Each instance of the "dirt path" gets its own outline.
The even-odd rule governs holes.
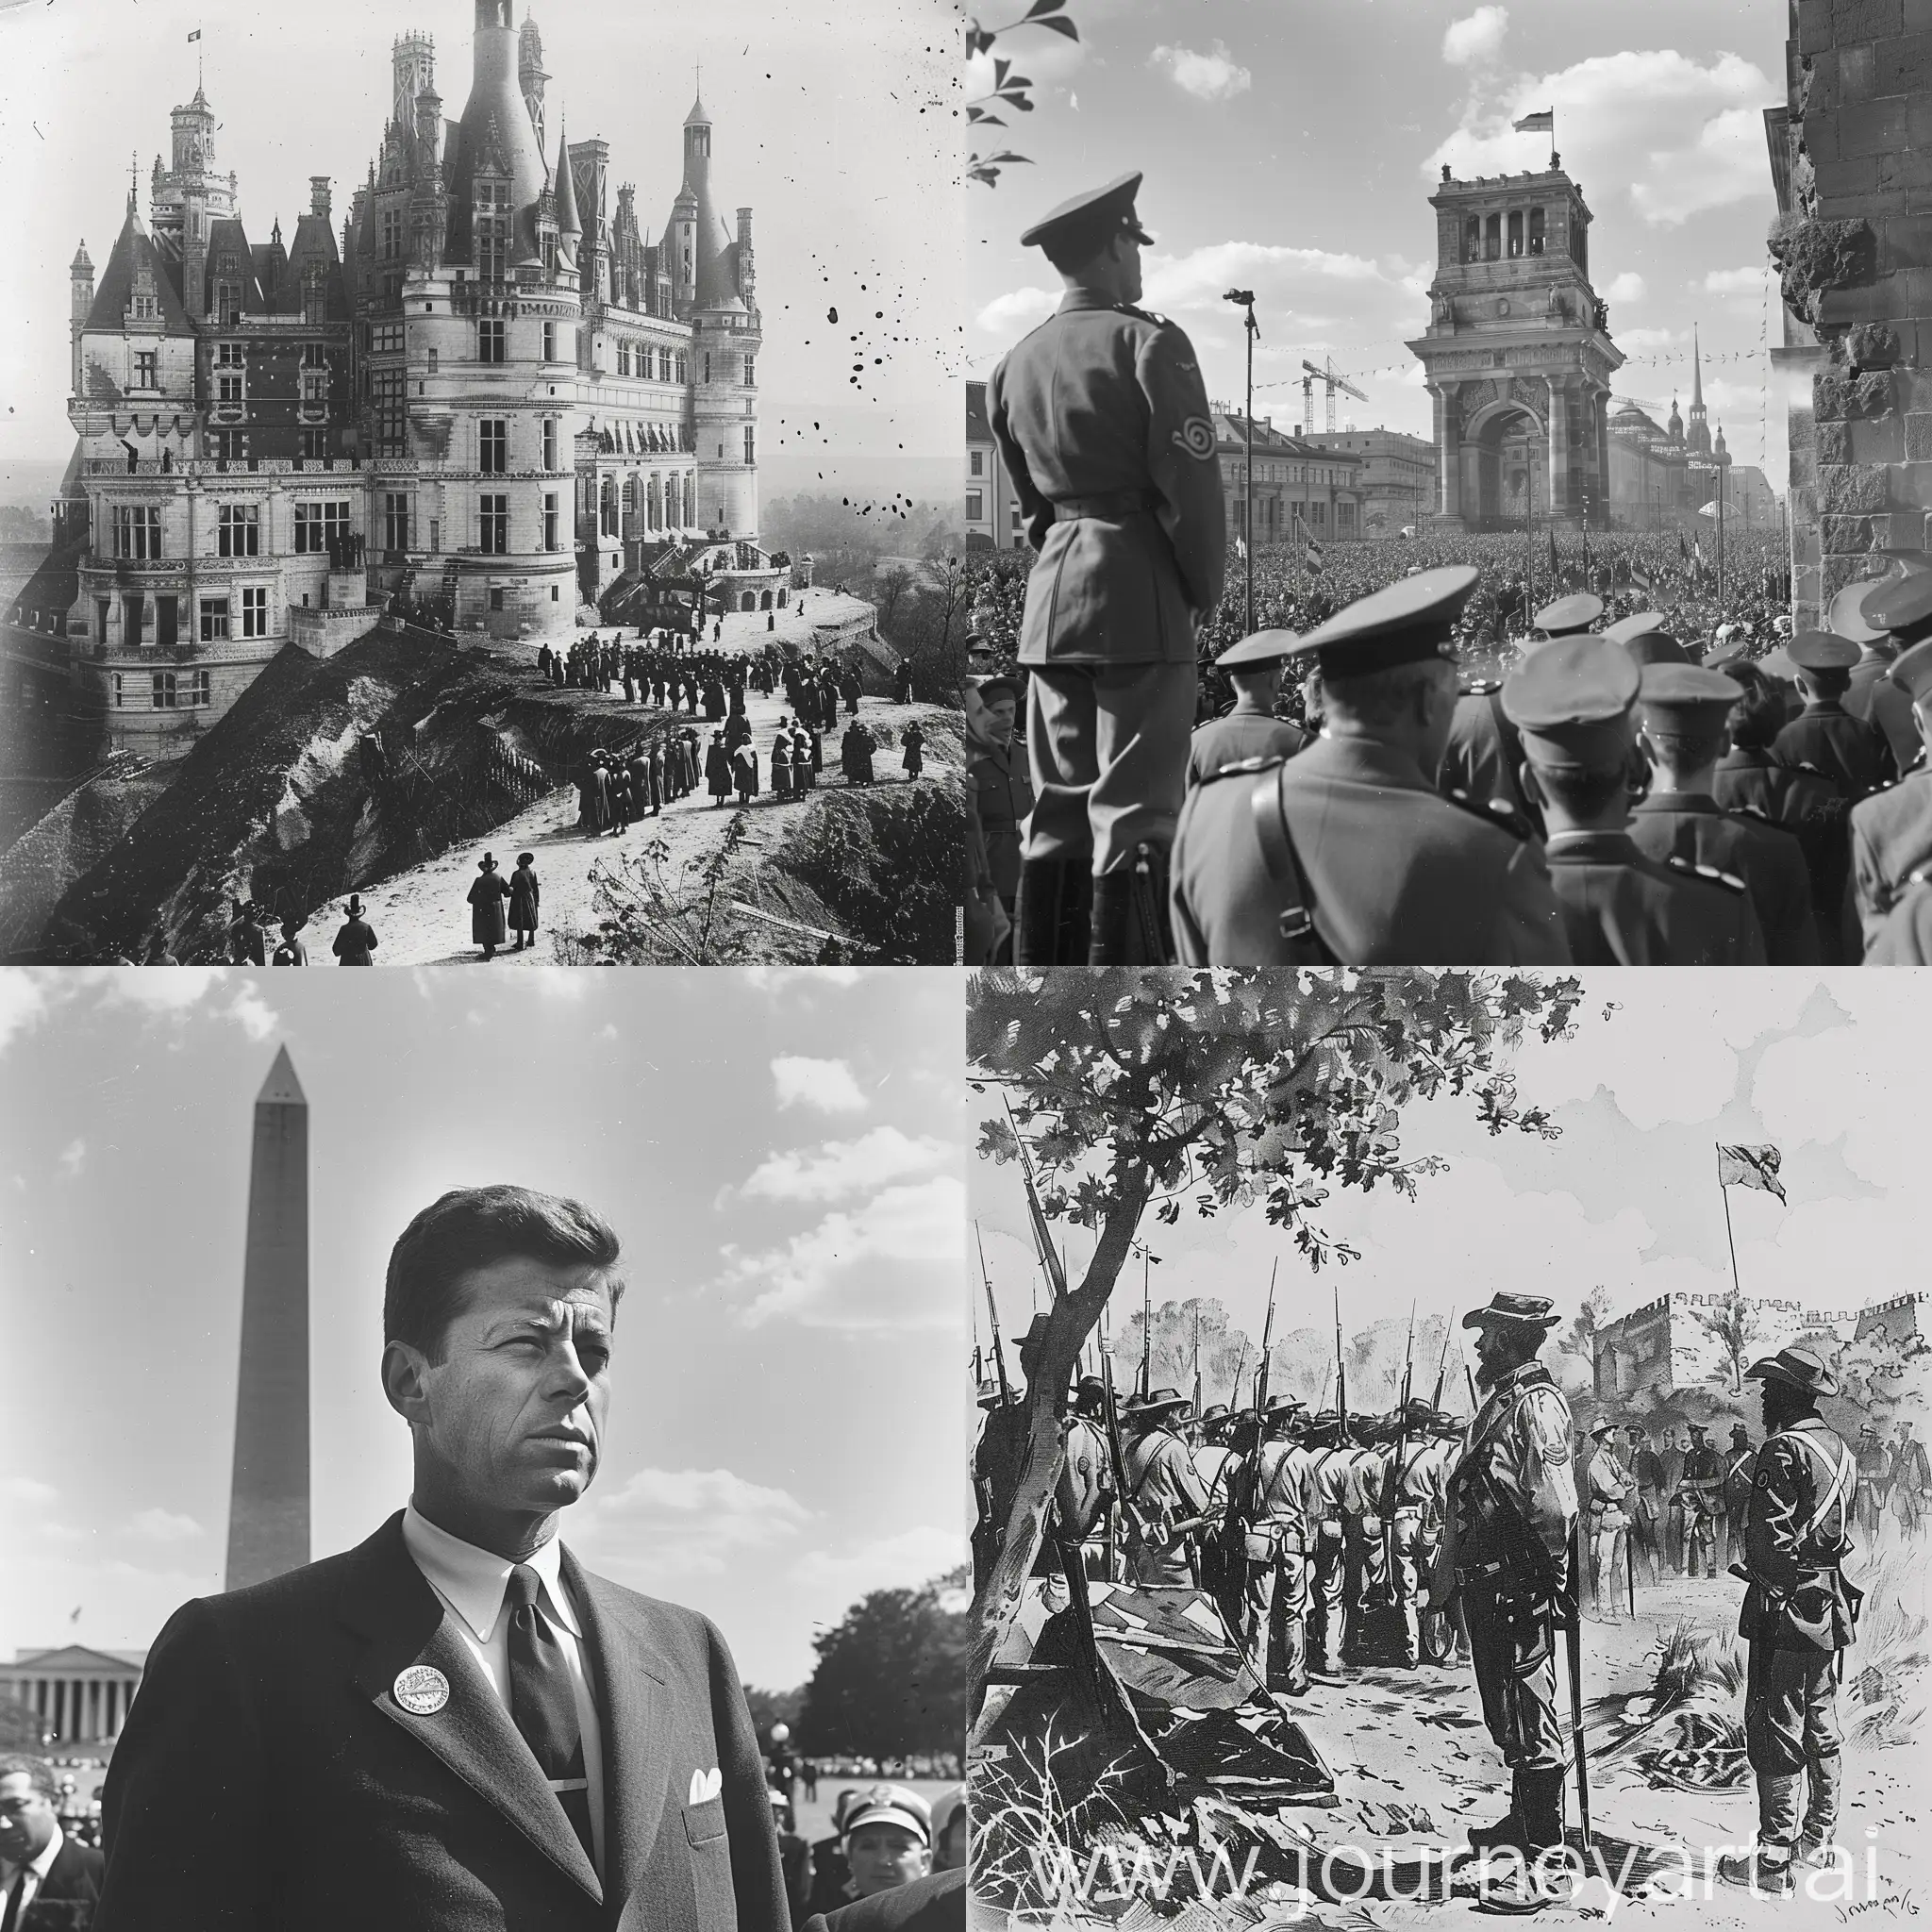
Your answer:
[[[536,943],[522,954],[507,949],[490,962],[491,970],[556,964],[552,934],[596,927],[594,869],[660,839],[666,844],[665,874],[672,881],[719,846],[735,813],[732,804],[720,808],[704,790],[665,807],[660,815],[634,822],[626,835],[588,836],[577,829],[577,794],[573,785],[551,793],[480,839],[385,880],[363,893],[366,918],[377,935],[376,963],[391,966],[484,964],[480,948],[471,941],[467,893],[484,851],[492,852],[507,877],[521,851],[532,852],[541,890],[541,924]],[[762,783],[769,785],[769,752],[778,719],[791,708],[782,690],[770,698],[749,691],[746,705]],[[767,790],[749,807],[754,840],[774,846],[806,809],[811,797],[779,803]],[[908,720],[930,707],[901,707],[868,696],[860,701],[859,722],[891,730],[896,741]],[[887,787],[907,784],[897,743],[874,755],[875,781]],[[843,790],[836,733],[824,737],[825,768],[817,778],[819,790]],[[341,916],[342,900],[336,900],[313,923],[325,953]],[[621,691],[610,702],[615,716],[638,716],[635,708],[623,706]],[[924,767],[929,774],[947,769],[928,749]],[[700,742],[707,745],[712,726],[699,719]]]

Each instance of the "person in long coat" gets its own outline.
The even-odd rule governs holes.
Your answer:
[[[916,781],[922,774],[923,760],[924,734],[916,722],[908,723],[904,734],[902,766],[907,773],[909,781]]]
[[[479,877],[471,887],[467,896],[472,911],[472,941],[482,947],[484,960],[489,961],[508,939],[505,902],[510,895],[511,888],[499,873],[492,855],[487,853],[479,862]]]
[[[789,732],[781,730],[776,736],[771,756],[770,773],[773,795],[779,802],[789,800],[792,794]]]
[[[534,855],[528,852],[519,854],[509,884],[508,923],[516,934],[515,950],[524,950],[533,942],[538,924],[541,890],[534,869]]]
[[[363,918],[364,907],[358,895],[351,893],[345,908],[344,923],[333,940],[331,949],[341,966],[373,966],[372,955],[377,944],[376,935]]]
[[[653,816],[661,814],[666,799],[666,773],[664,745],[660,740],[653,742],[650,755],[652,799],[651,808]]]
[[[791,733],[791,741],[794,789],[800,793],[814,787],[815,770],[810,738],[801,724],[794,724]]]
[[[722,733],[713,732],[708,751],[706,762],[708,789],[716,805],[722,807],[731,795],[733,787],[731,757],[724,744]]]
[[[732,756],[739,799],[743,803],[747,803],[759,792],[758,755],[749,741],[741,743]]]
[[[615,765],[609,773],[609,790],[613,833],[620,836],[628,831],[634,814],[640,817],[643,815],[642,796],[634,791],[629,772],[622,765]]]

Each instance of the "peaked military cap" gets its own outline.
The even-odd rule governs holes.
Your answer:
[[[1889,576],[1881,579],[1866,579],[1844,586],[1832,598],[1824,612],[1828,630],[1864,645],[1884,639],[1887,634],[1887,626],[1872,623],[1863,612],[1865,601],[1892,587],[1893,579]]]
[[[1666,631],[1658,629],[1638,632],[1619,641],[1641,670],[1652,665],[1690,665],[1695,661],[1690,649]]]
[[[1301,641],[1299,635],[1289,630],[1270,628],[1258,631],[1237,642],[1215,660],[1216,667],[1224,671],[1256,667],[1285,660],[1295,653]]]
[[[1860,607],[1866,623],[1890,633],[1903,643],[1916,643],[1932,636],[1932,573],[1920,572],[1882,583],[1865,594]]]
[[[1466,1312],[1461,1325],[1468,1329],[1492,1323],[1508,1323],[1549,1329],[1557,1325],[1561,1318],[1556,1313],[1550,1298],[1497,1291],[1486,1307]]]
[[[1560,637],[1528,658],[1505,683],[1501,697],[1504,712],[1518,728],[1532,760],[1556,768],[1599,769],[1616,762],[1629,748],[1632,735],[1630,713],[1640,688],[1640,672],[1625,649],[1599,635]]]
[[[1058,235],[1085,225],[1106,232],[1109,239],[1114,232],[1125,233],[1142,244],[1151,245],[1154,239],[1141,228],[1135,212],[1135,201],[1144,175],[1135,171],[1096,189],[1086,191],[1062,202],[1021,235],[1022,246],[1043,246]]]
[[[1297,641],[1292,656],[1315,655],[1325,675],[1364,675],[1409,662],[1453,658],[1452,638],[1454,622],[1474,591],[1480,574],[1474,566],[1451,566],[1421,572],[1354,602]]]
[[[1791,1346],[1756,1361],[1745,1373],[1747,1378],[1779,1382],[1818,1397],[1839,1393],[1838,1378],[1818,1355],[1806,1347]]]
[[[1687,663],[1651,663],[1641,674],[1640,703],[1645,714],[1659,713],[1665,721],[1692,725],[1719,724],[1744,692],[1742,687],[1720,672]]]
[[[1592,594],[1582,592],[1564,596],[1546,606],[1535,615],[1534,622],[1537,627],[1551,637],[1584,633],[1602,614],[1604,608],[1602,600]]]
[[[1890,681],[1904,690],[1915,704],[1932,693],[1932,638],[1903,650],[1886,674]]]
[[[1848,670],[1858,660],[1859,647],[1850,639],[1827,631],[1809,630],[1797,633],[1787,648],[1791,661],[1801,669],[1812,671]]]
[[[1620,1425],[1614,1416],[1605,1415],[1599,1417],[1595,1423],[1591,1425],[1590,1432],[1592,1438],[1598,1438],[1614,1432]]]
[[[980,681],[974,688],[981,701],[990,705],[1002,696],[1010,697],[1017,703],[1022,695],[1018,677],[1005,674],[996,674]]]

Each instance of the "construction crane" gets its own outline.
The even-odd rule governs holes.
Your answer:
[[[1312,394],[1314,383],[1319,380],[1326,384],[1326,431],[1332,435],[1336,430],[1336,393],[1338,389],[1359,400],[1368,401],[1366,394],[1333,369],[1332,357],[1324,357],[1325,367],[1319,368],[1305,359],[1302,365],[1306,373],[1301,385],[1304,391],[1304,434],[1313,431],[1313,410]]]

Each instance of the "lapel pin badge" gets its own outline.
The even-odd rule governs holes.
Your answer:
[[[722,1790],[722,1771],[715,1768],[708,1771],[694,1771],[691,1776],[689,1802],[694,1805],[718,1797]]]
[[[397,1704],[413,1715],[429,1715],[441,1710],[448,1703],[450,1691],[448,1678],[441,1672],[433,1667],[418,1665],[406,1669],[395,1679],[391,1691]]]

